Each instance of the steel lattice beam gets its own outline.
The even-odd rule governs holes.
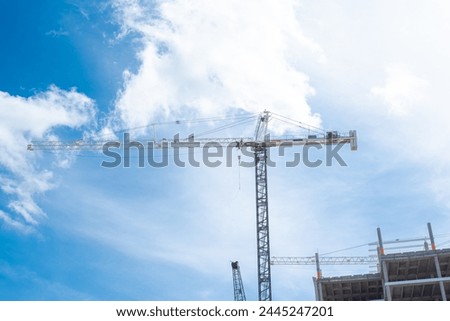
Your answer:
[[[271,284],[270,249],[269,234],[268,198],[267,187],[267,151],[265,146],[262,143],[261,146],[254,148],[256,187],[256,204],[257,226],[257,248],[258,270],[258,299],[261,301],[272,301]]]
[[[374,256],[352,256],[348,257],[342,256],[340,257],[320,257],[319,260],[320,265],[363,265],[378,264],[378,258]],[[270,261],[271,265],[316,265],[316,260],[314,256],[309,257],[272,257]]]
[[[238,262],[231,262],[233,278],[234,296],[234,300],[237,301],[246,301],[246,298],[242,279]]]

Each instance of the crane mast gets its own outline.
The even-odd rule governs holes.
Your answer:
[[[236,261],[231,263],[232,271],[233,282],[234,292],[234,301],[246,301],[246,298],[242,279],[239,266],[238,261]]]
[[[269,228],[268,197],[267,170],[267,148],[265,142],[269,117],[269,113],[266,111],[260,115],[256,128],[255,135],[254,160],[255,166],[256,212],[257,248],[258,288],[258,297],[259,301],[272,301],[271,280],[270,251]]]
[[[222,147],[250,148],[253,153],[255,169],[256,209],[257,244],[258,296],[259,301],[272,301],[271,280],[271,267],[269,231],[268,194],[267,171],[267,148],[283,146],[329,145],[350,144],[351,150],[357,150],[357,139],[355,130],[349,131],[348,135],[343,135],[333,131],[327,132],[323,135],[309,135],[304,137],[272,139],[267,135],[268,123],[272,113],[264,111],[258,117],[254,137],[224,138],[194,138],[194,134],[182,140],[178,137],[171,141],[163,140],[154,143],[152,148],[161,148],[165,146],[189,148],[202,147],[209,143],[213,143]],[[37,150],[102,150],[107,143],[112,141],[88,140],[77,140],[75,141],[32,141],[26,148],[31,151]]]
[[[261,301],[272,301],[271,282],[270,251],[269,230],[268,196],[267,185],[267,152],[266,147],[262,146],[260,147],[255,147],[254,155],[255,159],[256,206],[257,239],[258,280],[258,299]]]

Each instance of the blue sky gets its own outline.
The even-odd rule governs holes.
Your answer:
[[[449,246],[450,177],[448,143],[450,135],[447,89],[450,47],[446,38],[450,31],[450,6],[444,1],[367,1],[357,4],[353,1],[215,1],[146,1],[142,0],[68,1],[23,1],[0,1],[0,239],[0,300],[232,300],[231,260],[239,260],[248,299],[257,298],[254,185],[254,170],[235,166],[214,168],[140,167],[106,169],[99,166],[106,157],[96,152],[72,153],[26,152],[26,145],[32,140],[104,137],[119,129],[140,128],[132,133],[137,140],[152,137],[151,123],[173,122],[157,128],[157,138],[183,131],[203,131],[218,125],[209,122],[201,128],[174,126],[173,120],[256,113],[266,109],[328,130],[358,130],[359,150],[355,153],[344,147],[341,154],[348,166],[286,168],[282,165],[269,169],[269,197],[272,256],[306,256],[337,251],[336,255],[368,255],[367,243],[376,241],[376,227],[381,227],[386,240],[427,236],[426,222],[432,222],[439,246]],[[273,272],[273,297],[277,300],[313,300],[314,267],[274,267]],[[368,268],[323,267],[324,275],[368,272]],[[254,123],[215,135],[252,136]],[[288,133],[292,129],[275,124],[270,129],[275,134]],[[362,245],[346,252],[339,250]]]

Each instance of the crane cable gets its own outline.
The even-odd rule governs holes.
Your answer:
[[[96,136],[99,137],[112,137],[112,135],[129,132],[136,130],[165,125],[176,125],[194,123],[202,123],[222,121],[241,119],[246,120],[257,116],[257,114],[248,114],[246,115],[238,115],[223,117],[225,116],[218,116],[202,118],[194,119],[175,120],[162,122],[154,122],[146,125],[124,128],[118,130],[114,130],[111,134],[107,134]]]
[[[201,132],[195,136],[198,137],[200,137],[205,135],[214,133],[225,130],[231,128],[241,125],[247,124],[251,122],[254,122],[255,118],[255,116],[251,116],[236,122],[228,124],[209,130],[202,132]]]
[[[326,133],[326,131],[322,129],[318,128],[314,126],[305,124],[277,114],[276,113],[274,117],[273,115],[273,119],[275,119],[284,123],[290,124],[308,131],[309,132],[313,132],[321,135]]]
[[[358,248],[370,245],[367,243],[368,244],[363,244],[351,247],[338,250],[325,253],[321,253],[322,257],[323,256],[336,253],[345,251]]]

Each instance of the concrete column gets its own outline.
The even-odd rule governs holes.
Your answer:
[[[320,268],[319,255],[318,253],[315,253],[316,268],[317,272],[317,278],[320,279],[322,278],[322,273]]]
[[[437,276],[438,278],[442,278],[442,274],[441,272],[439,260],[437,255],[435,255],[434,258],[436,269]],[[444,283],[445,282],[441,281],[439,283],[442,299],[443,301],[447,301],[447,299],[445,291]]]
[[[436,247],[434,237],[431,226],[431,223],[427,223],[428,230],[430,239],[431,245],[432,250],[435,251],[436,249]]]
[[[427,225],[431,244],[432,251],[436,251],[436,247],[433,233],[431,225],[428,221]],[[437,254],[435,254],[434,259],[436,269],[437,277],[442,279],[442,275],[440,267],[439,259]],[[441,296],[443,301],[447,301],[447,295],[446,297],[444,282],[440,280],[439,284],[441,293]]]
[[[315,292],[315,297],[316,301],[321,301],[319,300],[318,285],[317,278],[315,277],[311,278],[313,279],[313,281]]]
[[[378,239],[379,253],[382,257],[384,254],[384,250],[382,238],[381,234],[381,230],[378,226],[377,231]]]
[[[389,285],[387,285],[385,284],[389,282],[387,267],[386,261],[382,262],[383,281],[384,292],[385,296],[385,300],[390,301],[392,301],[391,289]]]

